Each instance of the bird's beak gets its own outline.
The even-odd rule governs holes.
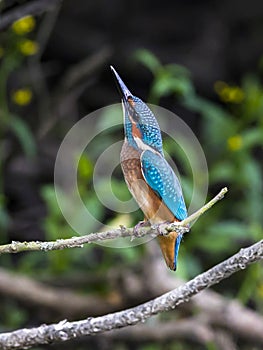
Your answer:
[[[128,98],[133,96],[132,94],[126,86],[122,80],[119,75],[113,67],[114,66],[110,66],[111,70],[113,73],[117,86],[117,87],[122,98],[125,102],[129,99]]]

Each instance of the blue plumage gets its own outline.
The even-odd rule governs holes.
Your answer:
[[[172,169],[165,159],[161,155],[150,150],[145,150],[141,155],[142,172],[146,181],[151,188],[155,191],[178,220],[184,220],[187,216],[187,211],[182,193],[181,186],[177,177]]]
[[[141,160],[142,172],[145,179],[148,185],[155,191],[165,204],[178,220],[184,220],[187,216],[187,211],[182,193],[181,186],[177,177],[172,169],[165,159],[159,154],[150,150],[147,150],[141,153]],[[180,245],[182,238],[182,233],[176,237],[174,248],[174,271],[177,266],[177,259]]]
[[[132,131],[133,124],[135,124],[137,128],[141,133],[142,137],[142,141],[147,145],[151,147],[156,150],[163,155],[162,142],[162,138],[160,128],[156,119],[153,113],[143,101],[139,98],[130,94],[133,102],[132,106],[128,101],[123,101],[124,109],[125,117],[124,115],[125,125],[125,134],[129,143],[136,148],[137,146],[134,142]]]
[[[132,194],[139,204],[143,202],[142,199],[144,195],[147,199],[147,204],[141,206],[146,218],[150,220],[154,217],[156,209],[160,204],[160,199],[167,208],[159,213],[158,222],[179,220],[180,221],[184,220],[187,216],[187,211],[184,200],[180,183],[174,172],[164,157],[162,146],[162,138],[160,128],[154,115],[147,105],[139,98],[133,95],[128,89],[118,74],[112,66],[111,68],[115,77],[122,99],[124,118],[125,139],[121,153],[121,159],[122,169],[128,186]],[[172,270],[176,270],[178,252],[183,235],[172,232],[167,236],[158,236],[159,243],[163,253],[166,263]],[[137,180],[144,180],[152,191],[145,193]]]
[[[133,96],[133,101],[135,102],[134,107],[134,109],[139,116],[138,125],[140,129],[142,132],[142,140],[145,144],[150,146],[157,150],[159,153],[163,154],[162,143],[162,138],[160,128],[156,119],[153,113],[143,101],[137,97]]]
[[[183,237],[183,234],[179,234],[176,239],[174,247],[174,270],[176,270],[177,266],[177,261],[179,250],[180,244]]]

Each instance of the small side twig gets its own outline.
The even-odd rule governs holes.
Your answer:
[[[55,241],[49,241],[41,242],[43,241],[20,242],[14,241],[10,244],[2,245],[0,247],[0,255],[4,253],[16,253],[24,251],[41,251],[60,250],[68,248],[83,247],[84,244],[123,237],[142,237],[146,235],[150,235],[154,237],[158,235],[160,231],[154,227],[143,227],[136,231],[132,228],[126,228],[122,226],[118,229],[114,229],[106,232],[94,233],[78,237],[74,237],[67,239],[59,239]],[[223,188],[214,198],[196,212],[181,222],[169,224],[165,223],[163,226],[167,232],[183,230],[181,231],[185,232],[189,231],[189,224],[213,206],[217,202],[225,196],[223,195],[227,192],[227,188]]]
[[[181,234],[182,233],[189,231],[189,225],[192,223],[207,211],[215,204],[220,200],[224,198],[225,195],[228,191],[227,187],[224,187],[215,197],[202,207],[194,213],[189,216],[185,219],[183,221],[174,223],[169,225],[170,226],[165,229],[169,232],[173,231],[173,230],[177,231],[181,229],[182,230]]]
[[[126,228],[122,225],[120,228],[98,233],[91,233],[87,235],[65,239],[59,239],[55,241],[37,241],[23,242],[13,241],[12,243],[0,246],[0,255],[6,253],[17,253],[25,251],[43,251],[60,250],[68,248],[81,248],[85,244],[91,243],[123,237],[138,238],[148,235],[155,237],[159,235],[160,231],[157,227],[143,227],[138,230],[134,230],[134,228]],[[181,222],[169,224],[166,223],[162,224],[162,229],[164,229],[168,232],[175,231],[182,233],[189,231],[189,224],[195,220],[213,206],[217,202],[222,199],[227,191],[227,188],[223,188],[214,198],[196,212]]]

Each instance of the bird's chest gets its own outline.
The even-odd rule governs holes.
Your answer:
[[[131,146],[129,145],[127,141],[124,141],[122,148],[120,157],[122,170],[126,181],[130,190],[131,185],[139,179],[144,181],[145,183],[142,173],[141,169],[140,152]]]
[[[144,178],[142,173],[140,157],[141,153],[137,150],[130,146],[127,141],[125,141],[122,148],[121,153],[121,165],[125,180],[130,191],[136,201],[144,213],[145,217],[153,223],[161,222],[167,220],[172,221],[174,218],[173,214],[168,209],[163,203],[160,198],[151,188],[146,182]]]

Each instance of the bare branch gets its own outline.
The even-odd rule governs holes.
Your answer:
[[[245,306],[236,300],[230,299],[211,290],[205,290],[195,296],[188,304],[183,304],[184,312],[189,313],[195,312],[199,312],[203,314],[208,324],[213,326],[220,327],[229,331],[237,337],[246,341],[252,341],[263,345],[263,316],[256,311]],[[176,277],[166,269],[163,269],[162,265],[154,258],[156,255],[157,246],[148,244],[145,249],[151,249],[149,258],[151,263],[146,259],[143,265],[145,265],[144,280],[145,289],[151,291],[149,298],[153,295],[160,295],[170,290],[177,288],[185,282]]]
[[[145,265],[145,271],[140,275],[130,270],[120,268],[118,271],[112,270],[107,271],[107,273],[100,276],[111,288],[118,297],[113,299],[104,294],[103,298],[90,294],[85,296],[69,289],[65,288],[50,286],[45,283],[33,280],[32,278],[9,272],[4,269],[0,269],[0,294],[20,301],[30,306],[34,306],[55,312],[59,318],[79,318],[88,315],[96,316],[130,307],[137,299],[139,303],[153,298],[177,287],[185,282],[179,279],[164,268],[163,264],[154,249],[153,254],[155,258],[150,258],[151,262],[145,260],[143,266]],[[238,301],[229,299],[211,290],[206,290],[198,294],[189,303],[181,305],[188,315],[193,309],[196,316],[197,311],[201,323],[202,319],[199,315],[203,316],[205,322],[203,327],[222,327],[226,330],[232,332],[237,337],[245,340],[263,344],[263,316],[245,306],[241,305]],[[133,337],[137,330],[133,327],[124,329],[121,334],[129,335]],[[42,319],[41,317],[41,322],[50,322],[48,311]],[[147,244],[147,250],[149,246],[157,249],[157,245]],[[150,334],[152,330],[145,329],[146,334]],[[76,287],[76,280],[69,285]],[[116,331],[114,331],[113,338],[116,337]],[[140,288],[143,282],[144,288]],[[157,329],[160,330],[159,323]],[[142,328],[141,324],[137,327]],[[185,334],[184,338],[188,338]]]
[[[167,341],[171,339],[185,339],[199,343],[204,345],[210,342],[215,341],[215,335],[213,329],[203,320],[198,317],[194,317],[183,320],[170,321],[163,323],[164,322],[159,322],[153,325],[147,324],[138,324],[132,327],[128,327],[116,330],[110,331],[104,334],[104,338],[105,337],[110,339],[127,340],[133,339],[133,341],[141,342],[148,341],[154,342]]]
[[[217,330],[219,331],[215,332],[215,343],[217,344],[217,348],[221,350],[238,350],[235,340],[234,340],[232,335],[227,332],[223,330]]]
[[[39,139],[43,138],[54,126],[58,121],[62,114],[65,119],[65,115],[72,114],[72,109],[82,91],[88,86],[93,83],[92,77],[100,68],[104,66],[112,54],[112,48],[109,46],[104,46],[83,60],[71,66],[65,73],[58,83],[53,95],[52,102],[52,112],[48,113],[49,117],[44,117],[44,122],[40,124],[37,134]]]
[[[93,295],[85,296],[64,288],[59,288],[53,287],[27,277],[17,274],[11,273],[0,267],[0,294],[25,302],[27,304],[34,305],[57,312],[62,317],[82,317],[87,314],[97,315],[101,315],[112,311],[118,307],[124,305],[118,305],[117,303],[109,302],[106,298]]]
[[[87,77],[94,75],[94,72],[98,71],[99,68],[104,66],[106,61],[111,57],[112,53],[112,49],[109,45],[104,45],[100,49],[81,61],[71,66],[66,72],[63,76],[58,85],[59,85],[58,90],[62,90],[63,92],[71,90],[82,82],[87,80]]]
[[[90,234],[78,237],[74,237],[67,239],[59,239],[55,241],[45,241],[47,242],[40,241],[20,242],[14,241],[10,244],[2,245],[0,247],[0,255],[4,253],[18,253],[24,251],[43,251],[60,250],[68,248],[73,248],[77,247],[82,248],[84,244],[92,243],[105,240],[114,239],[122,237],[139,238],[146,235],[150,235],[155,238],[159,233],[158,227],[143,227],[138,230],[134,230],[133,228],[127,228],[122,226],[119,228],[104,232]],[[222,199],[227,191],[227,188],[223,188],[215,197],[199,210],[181,222],[169,224],[165,223],[157,226],[162,226],[162,232],[176,231],[185,232],[189,231],[189,224],[197,219],[201,215],[205,213],[209,209],[217,202]]]
[[[228,277],[239,270],[244,269],[250,264],[263,259],[263,239],[261,241],[247,248],[241,249],[240,252],[205,272],[183,285],[150,301],[133,308],[103,316],[73,322],[63,321],[57,324],[45,325],[36,328],[28,329],[23,329],[12,332],[0,334],[0,348],[4,350],[27,348],[35,345],[51,343],[57,341],[61,342],[85,335],[92,335],[111,330],[137,324],[144,321],[154,315],[170,310],[183,303],[188,302],[190,297]]]

